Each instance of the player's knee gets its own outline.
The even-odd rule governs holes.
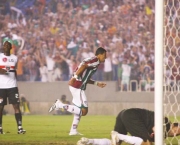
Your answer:
[[[19,104],[13,104],[13,107],[15,111],[15,113],[20,113],[20,109]]]
[[[0,104],[0,114],[2,114],[4,107],[4,106]]]
[[[83,108],[81,109],[82,113],[82,116],[85,116],[88,112],[88,108]]]

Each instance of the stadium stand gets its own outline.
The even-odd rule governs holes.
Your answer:
[[[48,75],[50,71],[53,71],[50,81],[65,81],[62,76],[65,74],[71,76],[73,70],[81,60],[92,55],[94,51],[97,47],[101,46],[108,50],[109,58],[111,62],[109,67],[113,68],[108,73],[112,74],[111,81],[117,81],[118,89],[122,91],[129,91],[127,90],[137,91],[140,86],[143,91],[153,90],[154,70],[154,1],[138,0],[100,0],[49,0],[10,0],[12,1],[7,1],[11,7],[15,7],[23,13],[20,17],[18,12],[8,13],[7,4],[0,4],[2,23],[3,27],[0,28],[1,42],[2,44],[4,38],[13,39],[14,43],[13,46],[14,48],[12,53],[14,53],[19,56],[20,60],[19,71],[20,81],[41,81],[42,75],[41,77],[40,67],[44,75]],[[104,74],[105,72],[103,64],[92,78],[99,80],[105,80]],[[23,38],[24,45],[21,38]]]

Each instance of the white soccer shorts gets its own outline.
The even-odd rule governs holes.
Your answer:
[[[83,107],[88,107],[87,96],[86,98],[85,91],[84,90],[78,89],[71,86],[69,86],[70,91],[73,97],[72,103],[73,102],[76,106],[80,107],[85,106]]]

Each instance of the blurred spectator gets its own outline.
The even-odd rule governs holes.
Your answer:
[[[71,40],[67,46],[67,49],[70,51],[71,55],[76,55],[77,51],[78,51],[78,47],[76,43],[72,40],[72,42]]]
[[[121,89],[122,85],[121,87],[122,75],[122,62],[119,62],[118,67],[118,75],[117,73],[118,78],[117,85],[117,90],[123,90]]]
[[[140,78],[140,73],[138,68],[139,66],[137,62],[136,61],[136,57],[131,57],[129,65],[131,66],[130,81],[133,80],[130,84],[132,86],[130,86],[132,91],[134,91],[138,90],[138,85]]]
[[[107,56],[106,59],[104,63],[104,79],[102,80],[107,81],[111,81],[113,76],[112,71],[112,62],[110,52],[109,50],[107,54],[106,52]]]
[[[112,53],[112,65],[113,79],[114,81],[118,80],[118,74],[117,76],[118,72],[119,58],[119,52],[118,48],[115,48]]]
[[[69,77],[71,77],[72,76],[74,71],[78,65],[76,60],[75,59],[74,55],[70,55],[70,58],[69,59],[64,57],[64,58],[68,64],[69,68]]]
[[[62,74],[61,70],[61,66],[62,58],[59,52],[57,51],[56,50],[55,55],[53,58],[54,62],[55,62],[53,76],[53,80],[55,81],[62,80],[62,78],[61,74]]]
[[[25,115],[32,113],[30,111],[30,105],[28,100],[26,99],[24,94],[20,94],[20,105],[21,113]]]
[[[92,78],[95,80],[103,81],[104,67],[104,63],[103,63],[99,65],[97,70],[93,76]]]
[[[152,74],[151,76],[152,70],[151,63],[153,62],[149,61],[144,65],[143,71],[142,78],[140,79],[145,80],[144,85],[145,85],[144,88],[145,90],[149,89],[152,78]]]
[[[65,56],[61,56],[61,73],[62,81],[68,81],[69,79],[69,68],[68,63],[67,63],[65,58],[63,57]]]
[[[174,60],[174,64],[172,66],[172,73],[170,77],[171,79],[171,86],[173,87],[177,87],[179,85],[180,79],[180,72],[179,74],[180,70],[180,60],[176,60],[178,61]]]
[[[70,115],[71,113],[63,109],[58,109],[60,110],[56,110],[56,113],[53,115]],[[66,104],[70,104],[71,103],[67,100],[66,99],[66,95],[62,95],[61,98],[61,102]]]
[[[20,81],[24,81],[25,80],[24,75],[24,66],[25,68],[24,64],[24,60],[22,55],[19,55],[18,58],[17,69],[16,73],[17,71],[17,80]]]
[[[53,75],[54,74],[55,60],[53,58],[53,54],[50,50],[50,53],[49,51],[46,57],[46,61],[48,72],[48,82],[52,82],[55,81]]]
[[[11,13],[10,4],[8,0],[0,0],[2,1],[0,2],[4,4],[2,10],[1,11],[3,15],[10,15]]]
[[[41,62],[40,67],[39,69],[40,73],[41,82],[48,82],[48,70],[46,66],[43,62]]]
[[[122,68],[122,75],[121,86],[121,90],[126,91],[129,89],[130,78],[131,70],[131,66],[130,66],[128,61],[125,57],[121,66]]]
[[[37,71],[39,70],[36,70],[40,68],[39,67],[35,60],[35,58],[31,55],[29,55],[27,59],[27,66],[26,66],[29,71],[30,80],[28,81],[36,81],[36,79],[38,76],[38,72]]]

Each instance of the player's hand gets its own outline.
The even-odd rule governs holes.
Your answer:
[[[103,88],[106,86],[106,83],[101,82],[97,82],[97,86]]]
[[[0,69],[0,74],[7,74],[7,71],[4,69]]]

